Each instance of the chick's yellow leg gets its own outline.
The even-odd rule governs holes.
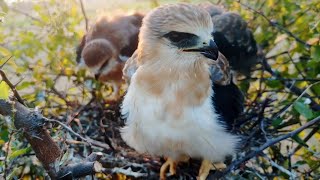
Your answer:
[[[207,160],[203,160],[200,168],[199,173],[198,180],[206,180],[206,179],[209,174],[210,170],[216,170],[225,169],[226,167],[227,166],[223,163],[214,163],[214,164]]]
[[[166,172],[169,166],[169,171],[171,175],[175,175],[176,173],[176,168],[177,164],[174,160],[169,157],[170,158],[167,158],[166,162],[161,166],[160,173],[160,178],[161,180],[165,180],[166,178]]]

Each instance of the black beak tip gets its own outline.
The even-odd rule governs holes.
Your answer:
[[[219,55],[219,52],[218,47],[214,41],[212,40],[210,40],[209,45],[210,46],[206,46],[199,49],[191,49],[185,50],[183,51],[190,52],[199,52],[204,56],[208,58],[213,60],[217,60]]]
[[[219,53],[218,48],[215,42],[211,40],[209,44],[210,45],[205,48],[202,49],[204,50],[200,53],[202,54],[206,57],[211,59],[213,60],[217,60]]]

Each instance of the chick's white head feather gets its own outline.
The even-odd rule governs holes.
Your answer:
[[[171,32],[179,32],[191,34],[197,36],[196,42],[193,48],[199,47],[207,44],[207,46],[212,38],[213,25],[211,18],[208,12],[204,11],[203,9],[198,6],[184,3],[179,3],[181,4],[166,5],[156,9],[152,11],[143,19],[143,23],[139,35],[138,58],[139,63],[144,63],[145,61],[157,59],[157,55],[162,55],[162,59],[169,59],[167,58],[163,58],[163,54],[167,54],[167,57],[171,57],[171,59],[187,59],[185,58],[194,59],[198,59],[201,57],[199,53],[190,53],[184,52],[182,51],[188,48],[184,47],[178,47],[171,44],[167,38],[165,38],[165,35]]]

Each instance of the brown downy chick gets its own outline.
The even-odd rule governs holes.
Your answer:
[[[118,92],[122,82],[122,70],[126,59],[131,56],[137,47],[139,30],[141,26],[143,15],[137,13],[129,16],[120,16],[109,19],[102,17],[91,27],[87,34],[84,35],[81,42],[77,48],[77,61],[82,66],[84,66],[94,73],[97,79],[103,82],[111,82],[114,86],[115,100],[118,98],[119,92]]]
[[[249,77],[253,66],[260,62],[260,52],[257,45],[255,40],[251,31],[247,26],[247,22],[238,14],[233,12],[228,12],[221,8],[210,3],[203,3],[199,5],[206,10],[211,15],[214,28],[213,36],[218,47],[220,52],[225,55],[229,62],[232,69],[233,70],[242,74]]]

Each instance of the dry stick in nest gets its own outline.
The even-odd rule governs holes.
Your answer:
[[[91,146],[91,145],[103,148],[104,149],[108,149],[106,150],[110,149],[109,145],[106,144],[98,141],[92,140],[94,139],[86,138],[82,137],[81,135],[72,130],[73,129],[69,127],[63,123],[57,120],[54,120],[45,118],[44,117],[45,121],[49,122],[53,122],[57,123],[63,127],[65,129],[74,135],[79,138],[83,141],[87,143]]]

